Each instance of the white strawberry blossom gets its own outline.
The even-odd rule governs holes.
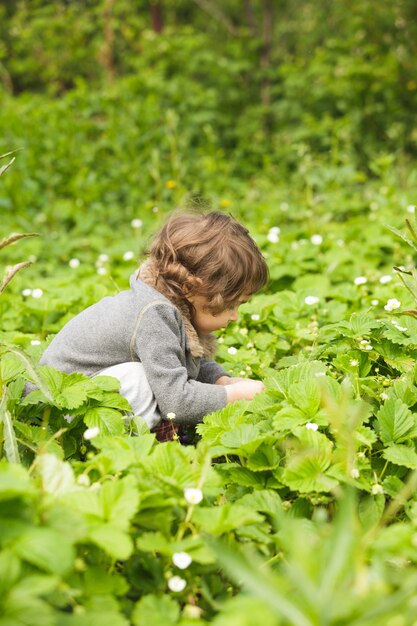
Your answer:
[[[180,569],[185,569],[189,567],[189,566],[192,562],[192,557],[186,552],[177,552],[173,554],[172,559],[174,565]]]
[[[305,304],[310,305],[314,305],[318,303],[319,302],[319,298],[315,296],[311,296],[310,294],[310,296],[306,296],[304,300]]]
[[[379,281],[381,284],[385,284],[389,283],[392,279],[392,276],[390,275],[384,275],[380,277]]]
[[[267,240],[272,243],[278,243],[279,241],[279,233],[272,229],[271,228],[267,235]]]
[[[371,491],[372,495],[373,495],[383,494],[383,486],[378,483],[376,483],[372,485]]]
[[[21,292],[24,297],[28,297],[32,295],[32,290],[28,288],[25,289],[24,288],[22,292]]]
[[[354,367],[356,367],[358,365],[358,361],[356,359],[352,359],[350,362],[350,365]]]
[[[359,285],[361,285],[367,283],[367,278],[363,276],[359,276],[354,279],[354,284]]]
[[[255,313],[251,315],[251,319],[254,321],[259,321],[260,317],[260,315]]]
[[[103,275],[107,274],[107,269],[104,267],[99,267],[97,270],[97,274],[99,275]]]
[[[104,253],[101,253],[98,257],[98,262],[101,263],[106,263],[109,259],[109,258],[108,254]]]
[[[307,430],[317,431],[318,429],[318,425],[315,423],[308,422],[305,426]]]
[[[133,251],[126,251],[123,255],[123,260],[127,261],[132,260],[135,256],[135,255]]]
[[[168,420],[175,420],[176,418],[176,414],[173,412],[169,412],[166,416]]]
[[[350,473],[352,478],[355,479],[359,478],[360,473],[358,469],[357,468],[353,468]]]
[[[143,226],[143,222],[141,219],[137,218],[136,218],[132,220],[131,223],[132,228],[137,229],[141,228]]]
[[[231,355],[236,355],[237,353],[237,349],[234,347],[232,346],[228,348],[227,352]]]
[[[184,590],[186,586],[186,580],[185,580],[179,576],[172,576],[168,581],[168,586],[171,591],[176,592],[180,592]]]
[[[91,427],[86,430],[83,435],[84,439],[89,440],[93,439],[94,438],[99,435],[100,431],[100,428],[98,427]]]
[[[197,504],[201,502],[203,498],[203,494],[200,488],[187,488],[185,489],[184,490],[184,496],[186,500],[189,504]]]
[[[394,298],[390,299],[388,299],[387,303],[384,307],[384,309],[388,311],[392,311],[399,308],[401,306],[401,302],[398,300]]]
[[[379,300],[375,299],[371,300],[371,305],[373,306],[377,306],[379,304]]]
[[[37,346],[41,345],[41,341],[36,339],[30,341],[31,345],[36,346]]]
[[[38,299],[42,297],[43,295],[43,290],[39,288],[36,288],[32,290],[32,294],[31,294],[33,298]]]
[[[411,214],[415,213],[416,208],[415,205],[410,205],[412,204],[408,205],[406,210],[408,211],[406,212],[413,213]]]
[[[317,246],[321,245],[323,241],[323,237],[319,234],[315,234],[311,236],[310,240],[312,244]]]
[[[74,269],[78,268],[80,264],[80,260],[77,258],[72,258],[71,260],[70,258],[69,264],[70,268]]]

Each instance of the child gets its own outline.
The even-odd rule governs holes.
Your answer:
[[[129,402],[134,413],[143,417],[151,430],[175,415],[175,424],[197,424],[206,415],[240,399],[251,399],[264,389],[262,382],[249,379],[231,378],[223,368],[213,360],[217,340],[211,333],[238,319],[238,306],[265,285],[269,275],[265,261],[247,230],[232,217],[218,212],[206,214],[182,214],[173,216],[153,239],[147,259],[130,280],[130,289],[111,297],[105,297],[76,316],[57,334],[42,356],[40,363],[69,373],[80,372],[89,376],[106,375],[116,377],[121,383],[120,392]]]

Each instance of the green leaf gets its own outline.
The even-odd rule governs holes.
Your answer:
[[[4,460],[0,464],[0,501],[12,499],[19,497],[33,496],[35,492],[34,485],[25,469],[19,465],[13,464],[11,465]]]
[[[90,530],[89,535],[91,540],[113,558],[116,559],[126,560],[130,557],[133,551],[133,542],[129,535],[121,530],[117,527],[111,524],[102,524]]]
[[[392,444],[383,450],[383,457],[387,460],[397,465],[404,466],[411,469],[417,469],[417,454],[414,448],[409,447],[403,444]]]
[[[255,524],[263,521],[263,517],[254,511],[252,511],[245,507],[237,504],[227,503],[223,505],[211,508],[200,506],[193,511],[193,522],[199,525],[201,530],[216,535],[223,534],[247,524]]]
[[[62,535],[57,531],[51,528],[41,527],[32,527],[21,535],[14,544],[13,550],[21,559],[46,571],[54,574],[63,575],[67,573],[72,566],[75,556],[73,548],[67,537],[64,542]]]
[[[378,423],[380,428],[380,436],[383,443],[400,442],[406,440],[411,435],[415,436],[415,421],[411,413],[406,404],[399,399],[391,398],[386,401],[377,414]]]
[[[117,410],[104,407],[94,407],[87,411],[84,416],[84,422],[89,428],[98,427],[101,435],[120,435],[124,432],[125,427],[122,415]]]
[[[250,424],[240,424],[228,432],[224,433],[221,439],[221,443],[225,446],[232,449],[243,449],[249,453],[255,451],[260,444],[260,442],[269,435],[262,433],[258,425]]]
[[[7,349],[12,353],[20,360],[31,379],[34,383],[40,390],[43,394],[47,400],[53,403],[53,399],[48,387],[44,380],[43,376],[37,368],[33,364],[26,354],[20,350],[16,348],[8,347]]]
[[[367,495],[360,500],[358,507],[359,518],[365,530],[368,530],[378,524],[383,514],[385,506],[385,500],[384,495],[380,494],[376,496]]]
[[[272,571],[268,571],[265,567],[261,568],[260,564],[253,553],[247,556],[232,549],[223,542],[214,541],[208,543],[215,553],[219,561],[230,575],[238,582],[246,587],[255,597],[263,600],[273,611],[277,618],[284,617],[291,626],[311,626],[312,622],[302,611],[298,606],[289,599],[287,586]]]
[[[303,382],[295,383],[289,387],[288,396],[288,400],[301,410],[306,417],[313,418],[317,413],[320,407],[320,394],[316,380],[312,380],[310,379]]]
[[[179,606],[172,598],[166,595],[145,595],[136,604],[133,610],[132,619],[134,626],[172,626],[178,623],[180,613]]]
[[[71,465],[67,462],[62,461],[53,454],[40,454],[35,461],[35,466],[42,482],[42,487],[44,491],[58,496],[75,490],[75,483],[73,471]]]
[[[13,422],[11,414],[7,409],[7,388],[3,387],[2,397],[0,403],[0,426],[4,427],[0,430],[0,435],[2,432],[3,442],[7,460],[11,463],[20,463],[20,457],[16,438],[13,426]]]

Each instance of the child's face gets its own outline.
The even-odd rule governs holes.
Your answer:
[[[226,326],[231,321],[237,321],[238,317],[238,307],[244,300],[234,307],[215,314],[207,310],[207,301],[204,297],[196,296],[191,300],[195,310],[192,318],[192,322],[199,335],[207,335]]]

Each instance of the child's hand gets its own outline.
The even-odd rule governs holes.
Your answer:
[[[254,396],[261,392],[265,390],[264,384],[260,381],[249,379],[241,379],[237,382],[233,382],[226,386],[227,403],[231,403],[243,399],[248,400],[252,400]]]

